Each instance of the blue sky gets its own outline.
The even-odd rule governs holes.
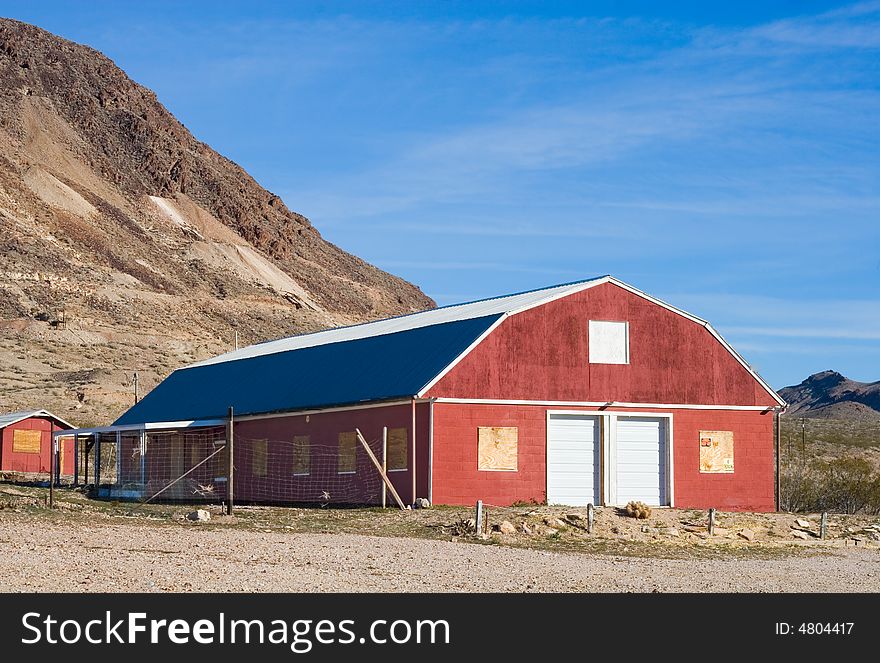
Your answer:
[[[776,388],[798,382],[812,372],[832,368],[860,381],[880,380],[880,1],[857,4],[817,2],[513,2],[13,2],[0,0],[0,15],[24,20],[102,51],[156,95],[195,135],[238,163],[312,222],[329,241],[414,282],[442,305],[609,273],[711,321]]]

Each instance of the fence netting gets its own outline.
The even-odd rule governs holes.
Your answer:
[[[236,434],[234,440],[234,498],[236,502],[323,505],[379,505],[383,499],[383,480],[354,433],[342,433],[330,443],[313,440],[308,436],[294,436],[290,439],[247,438]],[[192,502],[221,502],[227,500],[228,468],[226,430],[222,427],[180,431],[149,431],[143,436],[137,432],[99,435],[91,456],[101,496],[149,502],[173,501]],[[366,440],[380,464],[383,457],[381,440]]]

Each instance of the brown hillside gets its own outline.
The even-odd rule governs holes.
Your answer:
[[[43,406],[84,425],[110,420],[131,403],[131,372],[140,370],[142,393],[178,365],[230,349],[237,329],[243,343],[428,308],[434,304],[415,286],[380,270],[325,241],[305,217],[288,209],[281,199],[259,186],[244,170],[199,141],[159,103],[152,92],[132,81],[104,55],[23,23],[0,18],[0,334],[0,411]]]

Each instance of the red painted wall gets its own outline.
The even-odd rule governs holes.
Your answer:
[[[751,405],[776,405],[775,401],[734,357],[702,326],[611,283],[598,286],[509,317],[428,392],[427,396],[491,399],[558,401]],[[592,320],[629,321],[630,347],[630,365],[591,365],[588,360],[588,321]]]
[[[541,407],[434,403],[433,497],[436,504],[471,505],[481,498],[486,504],[509,505],[518,501],[530,501],[543,502],[546,497],[546,409]],[[514,472],[491,472],[478,470],[478,447],[477,430],[479,426],[518,426],[518,470]]]
[[[675,505],[679,507],[706,508],[714,507],[722,510],[773,511],[775,507],[775,466],[773,413],[752,411],[675,410],[673,420],[674,436],[673,449],[674,453]],[[730,474],[704,474],[699,471],[699,430],[728,430],[734,432],[734,472]]]
[[[31,473],[43,473],[48,474],[50,470],[51,429],[52,423],[50,419],[38,417],[32,417],[8,426],[2,430],[2,449],[0,449],[0,471]],[[41,453],[25,453],[13,451],[13,439],[15,430],[41,430]],[[63,438],[62,443],[64,447],[64,461],[60,472],[64,475],[72,475],[74,468],[74,447],[72,438]],[[54,431],[66,429],[55,422]]]
[[[382,428],[407,428],[408,447],[408,470],[389,472],[389,476],[404,503],[413,503],[413,411],[411,403],[400,405],[243,421],[237,423],[235,429],[235,496],[237,500],[283,502],[376,503],[381,491],[381,481],[363,448],[358,443],[356,455],[356,471],[354,475],[338,474],[337,465],[338,434],[359,428],[380,461]],[[309,435],[312,453],[310,476],[294,477],[290,471],[293,464],[293,439],[294,435]],[[268,440],[269,459],[266,476],[255,476],[253,462],[253,441]],[[425,455],[426,437],[417,440],[419,448],[415,461],[421,463],[419,455]],[[393,497],[388,493],[388,504],[394,505]],[[326,490],[330,498],[322,497]]]
[[[509,505],[518,501],[546,501],[546,419],[548,407],[447,403],[434,403],[433,495],[435,503],[470,505],[481,499],[488,504]],[[774,507],[774,487],[773,414],[756,411],[696,410],[672,409],[673,449],[674,506],[684,508],[717,508],[721,510],[773,511]],[[518,426],[518,470],[514,472],[487,472],[478,470],[477,426]],[[734,432],[734,474],[700,474],[699,469],[699,430],[729,430]],[[648,410],[610,408],[604,413],[634,414]],[[566,408],[590,413],[602,414],[594,408]]]

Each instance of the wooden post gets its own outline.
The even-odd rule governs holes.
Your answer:
[[[394,498],[400,509],[405,511],[406,507],[401,498],[385,472],[383,470],[381,465],[367,442],[358,428],[354,429],[358,439],[364,448],[369,458],[380,475],[384,483]]]
[[[55,478],[56,456],[56,440],[54,434],[54,422],[50,422],[50,471],[49,494],[49,508],[54,509],[54,490]]]
[[[476,502],[475,513],[475,531],[478,535],[483,533],[483,503],[481,499]]]
[[[388,431],[387,427],[383,427],[382,440],[382,466],[383,472],[387,474],[387,453]],[[382,488],[382,509],[386,508],[387,504],[387,487],[383,481]]]
[[[828,514],[827,512],[822,512],[820,522],[820,539],[824,540],[827,536]]]
[[[228,416],[226,437],[227,465],[227,515],[233,515],[234,503],[234,411],[231,405],[228,410]]]
[[[716,520],[716,512],[715,508],[710,508],[708,516],[708,532],[709,536],[714,535]]]
[[[587,532],[592,533],[593,526],[594,522],[594,506],[591,502],[587,506]]]

